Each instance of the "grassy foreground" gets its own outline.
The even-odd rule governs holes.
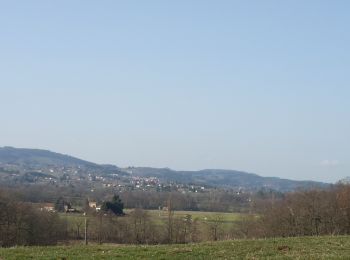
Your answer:
[[[277,259],[350,259],[350,236],[337,236],[333,237],[311,237],[258,240],[240,240],[219,242],[184,245],[137,246],[105,245],[98,246],[94,245],[84,246],[63,246],[41,247],[21,247],[4,249],[0,249],[0,259],[262,259],[260,258]]]

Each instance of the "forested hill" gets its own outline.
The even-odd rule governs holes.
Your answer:
[[[156,168],[136,167],[128,170],[134,175],[137,176],[148,177],[155,176],[162,180],[172,181],[182,183],[190,183],[198,185],[206,185],[226,188],[233,187],[240,187],[255,190],[263,188],[269,188],[280,191],[290,191],[300,189],[319,188],[326,187],[330,184],[320,182],[310,181],[300,181],[285,179],[274,177],[263,177],[256,174],[239,171],[231,170],[209,169],[197,171],[175,171],[168,168]]]
[[[4,164],[8,164],[28,166],[38,167],[57,166],[66,167],[77,166],[94,167],[98,167],[98,165],[94,163],[82,160],[71,156],[53,152],[47,150],[33,149],[18,148],[8,147],[0,147],[0,163]]]
[[[116,174],[124,176],[123,178],[131,179],[138,176],[143,178],[154,177],[158,178],[163,183],[176,183],[200,185],[208,187],[233,188],[237,189],[241,188],[247,190],[258,190],[262,188],[266,188],[281,191],[289,191],[299,189],[305,189],[319,187],[325,187],[329,185],[325,183],[310,181],[298,181],[285,179],[281,179],[276,177],[263,177],[255,174],[232,170],[220,170],[216,169],[196,171],[177,171],[166,168],[156,168],[136,167],[122,168],[112,165],[102,165],[90,162],[73,157],[45,150],[16,148],[10,147],[0,147],[0,181],[1,179],[1,173],[7,173],[7,175],[3,175],[3,183],[12,180],[24,182],[28,179],[28,171],[33,176],[33,170],[40,171],[34,173],[38,179],[43,173],[48,174],[46,177],[60,178],[64,174],[66,180],[75,180],[71,175],[79,173],[80,178],[90,175],[107,177],[110,175]],[[25,178],[18,179],[22,174],[27,174]],[[63,168],[71,168],[71,170],[60,170]],[[32,176],[29,179],[33,181]],[[76,175],[75,179],[79,178]]]

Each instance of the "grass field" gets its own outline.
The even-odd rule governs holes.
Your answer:
[[[0,249],[0,258],[3,259],[99,259],[350,259],[350,236],[339,236],[331,237],[310,237],[257,240],[239,240],[208,243],[180,245],[140,246],[104,245],[100,246],[93,245],[83,246],[30,247],[21,247],[4,249]]]
[[[219,218],[221,223],[223,223],[224,227],[230,227],[230,225],[236,222],[242,218],[245,214],[237,213],[233,213],[213,212],[191,211],[174,211],[174,218],[183,218],[187,215],[191,215],[193,220],[198,220],[199,224],[202,225],[207,222],[209,222],[216,218]],[[167,221],[168,215],[168,211],[156,210],[146,210],[149,215],[155,224],[163,224]],[[81,214],[72,214],[60,213],[61,218],[67,219],[70,224],[74,225],[74,222],[83,222],[85,217]],[[133,209],[128,209],[124,211],[126,214],[126,219],[132,210]]]
[[[211,218],[216,216],[220,216],[221,217],[223,222],[233,222],[239,220],[241,216],[244,216],[244,214],[238,213],[234,213],[214,212],[192,211],[174,211],[174,217],[184,217],[187,215],[191,215],[193,219],[197,219],[203,221],[209,220]],[[159,210],[146,210],[150,216],[156,218],[163,219],[167,218],[168,214],[168,212],[167,211]],[[81,213],[77,214],[71,213],[73,214],[60,213],[60,216],[64,218],[72,219],[79,218],[84,218],[84,217]],[[133,209],[127,209],[123,211],[128,215]]]
[[[244,214],[237,213],[233,213],[213,212],[191,211],[174,211],[174,217],[184,217],[187,215],[191,215],[193,219],[197,219],[200,221],[208,221],[212,218],[217,217],[215,216],[220,216],[222,222],[234,222],[240,219],[240,217]],[[169,213],[165,211],[153,210],[148,210],[147,212],[152,216],[157,218],[167,218],[168,214]]]

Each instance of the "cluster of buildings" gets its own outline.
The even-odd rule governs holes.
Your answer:
[[[192,193],[205,192],[206,188],[200,186],[174,183],[172,182],[165,182],[156,177],[147,177],[135,176],[131,169],[127,169],[122,172],[112,171],[107,173],[100,169],[88,168],[80,166],[44,166],[39,168],[17,165],[12,165],[8,164],[4,165],[0,164],[0,172],[6,172],[6,174],[0,174],[0,182],[26,183],[50,185],[67,186],[67,185],[76,184],[90,187],[91,190],[104,189],[111,189],[116,192],[133,191],[133,190],[162,192],[163,191],[178,191],[184,193]]]
[[[35,206],[42,211],[52,212],[56,212],[57,211],[54,203],[33,203],[34,207]],[[66,203],[64,205],[64,213],[81,213],[85,210],[82,209],[78,209],[73,207],[72,208],[70,204]],[[101,206],[95,201],[89,201],[88,205],[90,209],[90,210],[95,211],[97,212],[101,210]]]

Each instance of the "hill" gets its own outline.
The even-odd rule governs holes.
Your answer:
[[[256,174],[239,171],[231,170],[210,169],[197,171],[175,171],[168,168],[151,168],[140,167],[129,169],[132,174],[136,176],[149,177],[154,176],[162,180],[171,181],[181,183],[187,183],[206,186],[229,188],[233,187],[252,190],[258,190],[263,188],[276,190],[279,191],[290,191],[298,189],[321,188],[330,185],[325,183],[312,181],[298,181],[278,178],[276,177],[263,177]]]
[[[13,184],[19,185],[28,184],[49,184],[58,185],[63,183],[66,184],[74,184],[84,181],[92,180],[95,176],[111,176],[114,174],[121,174],[121,173],[118,167],[111,165],[101,165],[80,159],[67,155],[40,149],[32,149],[8,147],[0,147],[0,183],[7,185],[8,184],[12,185]]]
[[[0,163],[5,164],[19,165],[38,168],[50,166],[66,167],[75,166],[94,167],[98,167],[97,164],[82,160],[74,157],[53,152],[47,150],[33,149],[18,148],[8,147],[0,147]]]
[[[114,259],[118,258],[125,259],[348,259],[350,254],[350,236],[327,236],[325,237],[306,237],[284,238],[260,240],[239,240],[207,243],[179,245],[139,246],[110,245],[66,246],[36,247],[32,247],[0,248],[0,258],[9,260],[14,259]]]
[[[236,189],[249,190],[271,189],[284,192],[299,189],[299,188],[306,189],[314,187],[327,187],[329,184],[311,181],[298,181],[285,179],[281,179],[276,177],[263,177],[256,174],[232,170],[221,170],[215,169],[196,171],[177,171],[166,168],[156,168],[136,167],[122,168],[112,165],[101,165],[83,160],[67,155],[57,153],[46,150],[34,149],[28,149],[8,147],[0,147],[0,181],[4,183],[10,182],[21,183],[45,183],[52,182],[56,184],[60,181],[78,182],[82,180],[93,181],[100,180],[106,185],[115,185],[116,180],[127,185],[133,185],[132,178],[137,177],[146,178],[155,177],[163,183],[176,183],[209,187],[232,188]]]

